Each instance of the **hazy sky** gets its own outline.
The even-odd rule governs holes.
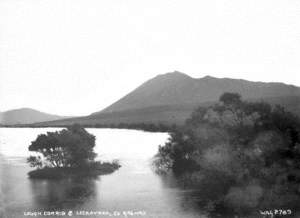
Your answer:
[[[65,115],[85,115],[99,110],[109,105],[148,79],[160,74],[176,70],[186,73],[193,77],[202,77],[208,74],[217,77],[225,77],[240,78],[257,81],[279,81],[300,86],[300,0],[211,0],[202,1],[182,0],[64,0],[0,0],[0,111],[23,107],[30,107],[47,112]]]

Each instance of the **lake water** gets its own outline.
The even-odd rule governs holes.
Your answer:
[[[194,190],[183,190],[179,188],[171,177],[161,176],[154,173],[151,167],[151,159],[156,153],[159,145],[164,143],[168,138],[168,133],[153,133],[131,130],[107,129],[97,129],[89,128],[88,131],[96,136],[96,145],[95,150],[98,154],[98,158],[102,160],[109,160],[118,159],[122,167],[111,175],[100,176],[96,179],[80,178],[76,179],[52,180],[39,180],[29,179],[27,174],[31,169],[26,162],[25,158],[29,156],[28,147],[31,141],[35,140],[38,134],[59,129],[51,128],[0,128],[0,218],[8,218],[31,217],[28,212],[42,212],[36,217],[127,217],[182,218],[205,217],[196,206],[196,201],[191,194]],[[63,211],[72,216],[55,216],[49,215],[48,211],[58,211],[62,215]],[[85,212],[96,212],[92,215]]]

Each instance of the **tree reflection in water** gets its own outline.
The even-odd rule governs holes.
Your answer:
[[[57,180],[38,180],[32,179],[30,182],[32,194],[32,201],[35,208],[39,208],[44,210],[59,209],[70,209],[83,204],[90,199],[96,197],[96,178],[67,178],[69,179]]]

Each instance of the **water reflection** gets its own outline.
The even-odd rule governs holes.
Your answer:
[[[181,210],[186,211],[192,212],[194,214],[198,214],[199,217],[207,217],[208,215],[208,211],[204,210],[203,211],[203,207],[200,207],[201,203],[201,194],[195,189],[186,188],[185,186],[180,180],[176,179],[174,175],[170,174],[162,174],[158,176],[161,182],[161,184],[164,190],[170,189],[171,190],[175,190],[175,193],[177,197],[177,203]]]
[[[68,209],[73,208],[82,204],[89,200],[91,198],[97,198],[95,179],[91,178],[68,178],[70,179],[57,180],[42,180],[30,179],[30,186],[31,190],[32,202],[37,208],[41,208],[49,210],[54,209]]]

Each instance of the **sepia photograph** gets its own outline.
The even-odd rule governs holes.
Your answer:
[[[294,0],[127,0],[0,0],[0,218],[114,218],[300,218],[300,0]]]

